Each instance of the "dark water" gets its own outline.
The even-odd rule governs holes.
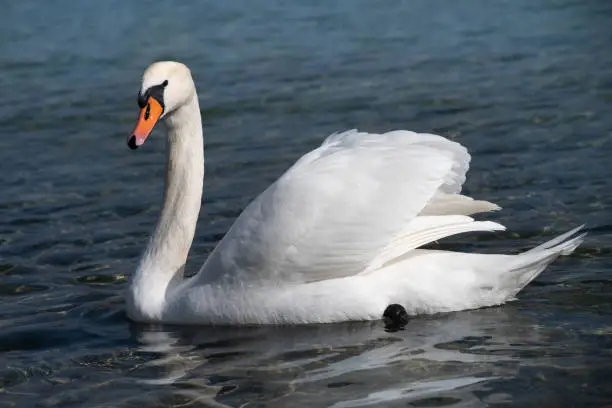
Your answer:
[[[439,0],[302,2],[261,1],[216,2],[28,1],[3,2],[0,23],[0,406],[131,407],[183,406],[284,407],[598,406],[612,405],[612,254],[610,156],[612,152],[612,3],[605,1],[536,0],[443,2]],[[136,120],[136,95],[143,69],[155,59],[177,58],[190,65],[196,77],[205,123],[207,166],[204,205],[188,269],[195,271],[244,206],[304,152],[316,146],[330,132],[355,127],[372,132],[403,128],[449,135],[469,147],[474,157],[466,189],[470,195],[499,203],[505,209],[495,217],[509,227],[510,233],[449,239],[443,246],[468,251],[516,253],[581,223],[587,223],[591,235],[573,256],[559,260],[521,294],[519,301],[502,307],[414,319],[403,332],[386,333],[381,322],[290,328],[245,329],[154,327],[130,324],[125,318],[122,291],[155,221],[161,200],[164,152],[163,133],[157,130],[146,147],[134,153],[125,148],[125,137]]]

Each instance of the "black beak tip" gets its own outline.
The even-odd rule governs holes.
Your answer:
[[[139,147],[136,143],[136,137],[133,135],[129,137],[128,142],[127,144],[130,149],[134,150],[138,148]]]

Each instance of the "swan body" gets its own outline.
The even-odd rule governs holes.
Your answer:
[[[447,312],[502,304],[510,300],[558,256],[571,253],[582,241],[585,234],[577,235],[580,227],[519,255],[479,254],[420,249],[424,245],[455,234],[480,231],[502,231],[505,227],[493,221],[475,221],[470,215],[500,209],[497,205],[460,194],[471,157],[463,146],[440,136],[400,130],[379,135],[352,130],[331,135],[316,149],[304,155],[284,174],[247,206],[195,276],[186,279],[182,276],[200,208],[204,173],[204,146],[200,112],[194,83],[188,67],[176,62],[156,62],[145,71],[139,98],[141,116],[127,143],[134,149],[143,143],[157,121],[164,118],[168,131],[168,157],[163,209],[153,235],[130,282],[127,298],[127,315],[135,321],[183,324],[298,324],[380,319],[387,305],[401,303],[410,314]]]

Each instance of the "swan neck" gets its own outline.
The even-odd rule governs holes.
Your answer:
[[[163,205],[157,225],[140,262],[132,283],[133,310],[141,317],[147,317],[153,321],[161,312],[168,292],[174,284],[181,281],[184,267],[194,236],[201,203],[204,172],[204,151],[201,118],[197,97],[195,94],[189,102],[170,114],[165,121],[168,132],[168,151]]]

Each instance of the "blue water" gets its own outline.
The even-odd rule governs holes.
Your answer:
[[[610,158],[612,151],[612,3],[599,1],[541,0],[444,2],[423,0],[376,2],[187,1],[91,2],[23,0],[3,3],[0,23],[0,406],[136,407],[276,407],[605,406],[612,403],[612,276],[612,246]],[[505,207],[493,217],[510,228],[506,233],[443,240],[441,247],[469,251],[516,253],[583,222],[589,227],[589,240],[572,256],[558,260],[522,293],[519,300],[501,307],[416,318],[402,332],[386,333],[379,322],[288,328],[191,328],[135,325],[126,320],[122,293],[157,217],[161,200],[165,156],[162,130],[156,130],[144,148],[132,153],[124,144],[137,116],[136,97],[142,72],[154,60],[172,58],[190,65],[199,90],[205,130],[207,165],[203,208],[187,270],[194,273],[246,204],[298,158],[332,132],[354,127],[371,132],[402,128],[443,134],[465,144],[474,155],[465,192]]]

